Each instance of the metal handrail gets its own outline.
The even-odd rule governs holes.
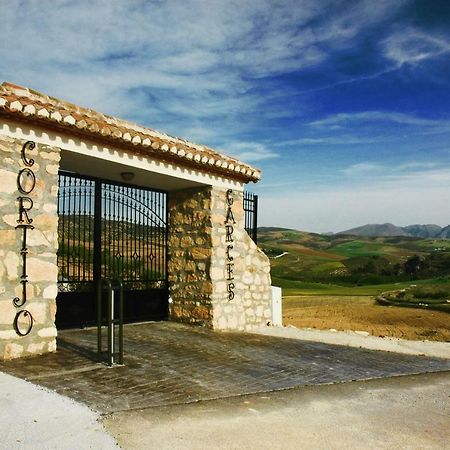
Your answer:
[[[118,364],[123,364],[123,283],[121,279],[116,279],[112,280],[108,278],[101,278],[97,285],[97,353],[98,361],[102,362],[102,327],[103,323],[102,310],[102,294],[105,289],[108,293],[107,327],[108,344],[107,357],[107,362],[109,366],[113,365],[116,354],[114,350],[115,344],[115,340],[114,336],[115,332],[114,328],[117,323],[119,327],[118,344],[119,342],[118,357]],[[115,304],[114,299],[114,291],[119,290],[119,317],[117,321],[114,317],[114,309]]]

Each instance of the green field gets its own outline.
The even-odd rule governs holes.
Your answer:
[[[283,288],[283,295],[306,295],[375,296],[386,291],[403,289],[415,285],[450,285],[450,240],[442,240],[405,237],[379,237],[371,238],[335,235],[327,236],[291,230],[272,228],[263,228],[258,230],[259,244],[271,260],[272,283]],[[411,264],[415,259],[418,264]]]
[[[375,242],[366,242],[358,240],[343,242],[329,248],[328,251],[348,258],[352,257],[361,256],[382,256],[386,254],[386,249],[390,248],[381,243]]]

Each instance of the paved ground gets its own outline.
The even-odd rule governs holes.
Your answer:
[[[236,333],[223,333],[167,322],[125,326],[125,367],[108,368],[95,362],[96,335],[94,330],[85,330],[61,332],[58,339],[59,351],[55,354],[13,361],[0,364],[0,370],[31,381],[86,404],[98,412],[106,413],[172,404],[184,404],[192,402],[286,389],[295,387],[430,372],[450,370],[450,361],[415,356],[390,353],[266,336]]]
[[[165,407],[121,412],[110,415],[104,421],[105,428],[113,434],[124,449],[219,449],[247,449],[251,450],[302,449],[446,449],[450,449],[450,373],[440,373],[327,385],[302,387],[285,391]]]

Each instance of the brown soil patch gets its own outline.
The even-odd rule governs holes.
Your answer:
[[[295,296],[283,298],[283,319],[284,325],[291,325],[301,328],[348,330],[369,332],[371,335],[383,337],[387,336],[411,340],[425,340],[450,342],[450,314],[443,312],[418,309],[379,305],[370,297],[353,296],[349,297],[329,296]]]

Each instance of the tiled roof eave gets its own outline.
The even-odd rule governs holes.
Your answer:
[[[78,128],[74,125],[66,123],[62,124],[57,122],[53,123],[49,123],[45,118],[33,116],[26,116],[13,111],[9,111],[0,107],[0,115],[12,121],[16,121],[32,125],[37,125],[50,131],[57,131],[69,133],[80,138],[86,138],[90,140],[106,146],[108,145],[128,151],[131,153],[143,156],[150,157],[155,160],[180,166],[235,180],[245,183],[252,182],[257,182],[259,179],[242,174],[233,172],[214,165],[206,166],[200,162],[187,159],[179,161],[181,158],[171,154],[171,152],[157,152],[155,149],[146,147],[119,139],[112,136],[102,136],[101,134]]]
[[[260,179],[260,171],[242,162],[216,152],[203,146],[199,146],[183,140],[175,138],[108,116],[36,93],[25,88],[18,87],[5,82],[0,88],[0,115],[11,120],[39,126],[53,131],[58,131],[73,135],[107,145],[123,149],[156,160],[235,180],[246,183],[251,181],[256,182]],[[19,90],[19,93],[9,92],[14,89]]]

